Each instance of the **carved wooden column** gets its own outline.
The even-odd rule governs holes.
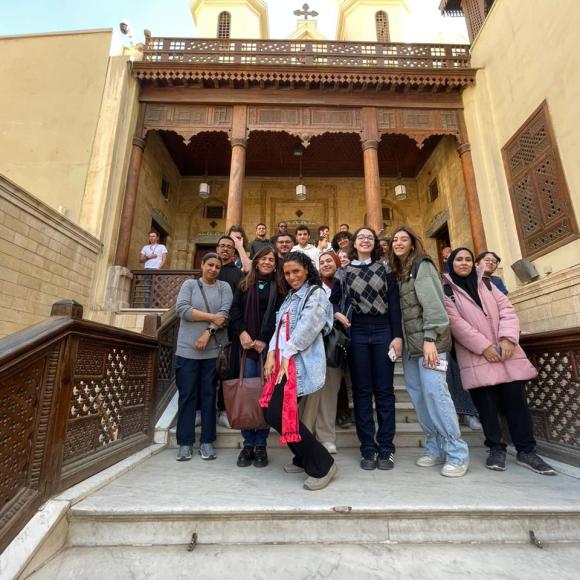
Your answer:
[[[362,142],[365,182],[366,217],[366,225],[372,228],[378,233],[383,227],[381,194],[379,164],[378,159],[378,148],[380,141],[378,129],[376,108],[365,107],[361,111],[362,137],[361,135]]]
[[[474,252],[476,255],[487,249],[486,239],[476,183],[470,144],[462,110],[458,112],[458,116],[460,132],[457,149],[458,153],[460,157],[466,190],[466,199],[474,248]]]
[[[115,259],[115,265],[120,266],[127,267],[129,258],[130,244],[136,207],[139,178],[145,145],[145,139],[135,136],[133,140],[133,144],[130,158],[125,190],[125,193],[121,215],[121,219]]]
[[[247,110],[246,106],[234,106],[232,126],[231,145],[232,149],[226,220],[226,231],[233,225],[241,225],[242,220],[243,192],[245,173],[247,138]]]

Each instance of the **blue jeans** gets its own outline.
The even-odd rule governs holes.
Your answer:
[[[354,317],[350,331],[351,341],[350,362],[356,430],[360,443],[360,449],[363,456],[376,453],[395,453],[394,441],[396,417],[395,416],[395,399],[393,383],[394,365],[388,356],[388,345],[392,339],[388,318],[380,316],[361,316],[359,321]],[[376,433],[373,411],[373,396],[375,403],[378,425]]]
[[[260,447],[264,447],[267,445],[267,441],[270,430],[268,429],[260,429],[258,430],[241,430],[243,441],[243,446],[251,448]],[[247,357],[246,358],[244,373],[244,378],[252,378],[260,376],[260,367],[263,363],[262,358],[254,359]]]
[[[423,366],[423,357],[410,358],[405,354],[403,360],[405,384],[417,414],[418,420],[426,436],[426,450],[428,455],[435,459],[441,459],[453,464],[460,465],[468,462],[469,458],[468,446],[462,438],[455,408],[446,383],[446,373],[432,369],[428,369]],[[447,354],[439,354],[439,359],[447,359]]]
[[[195,439],[195,420],[198,398],[201,400],[201,443],[213,443],[216,438],[216,398],[217,394],[216,363],[216,358],[198,360],[176,356],[174,367],[176,371],[176,382],[178,393],[177,444],[193,446]]]

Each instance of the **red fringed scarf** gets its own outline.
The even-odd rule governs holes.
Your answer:
[[[297,443],[301,441],[301,437],[299,433],[299,421],[297,397],[297,383],[295,358],[294,356],[289,359],[287,378],[284,388],[284,393],[282,411],[282,423],[281,436],[279,441],[282,446],[288,443]],[[262,408],[268,408],[275,387],[280,365],[280,356],[277,339],[276,345],[275,358],[276,362],[274,372],[266,383],[263,390],[259,403]],[[289,310],[285,315],[286,341],[290,339],[290,321]],[[278,329],[278,336],[280,331],[280,326]]]

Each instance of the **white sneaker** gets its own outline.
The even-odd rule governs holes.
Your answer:
[[[471,415],[467,415],[466,418],[466,422],[468,427],[472,430],[477,431],[481,431],[482,429],[482,425],[476,416]]]
[[[330,454],[336,454],[337,452],[337,448],[335,444],[331,442],[323,442],[322,444]]]
[[[196,410],[195,425],[196,427],[201,425],[201,412],[199,409],[197,412]]]
[[[441,471],[441,475],[443,476],[452,478],[465,476],[464,475],[468,472],[469,462],[462,464],[456,464],[446,463],[443,467]]]
[[[231,428],[227,415],[226,411],[221,411],[218,415],[217,420],[217,424],[228,429],[232,429]]]
[[[431,467],[445,463],[443,459],[437,459],[432,457],[428,455],[420,456],[416,461],[416,465],[420,467]]]

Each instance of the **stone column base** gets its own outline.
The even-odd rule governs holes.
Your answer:
[[[107,273],[107,282],[105,296],[105,309],[110,310],[117,311],[121,308],[130,308],[130,302],[131,282],[133,278],[132,272],[128,268],[121,266],[110,266]]]

